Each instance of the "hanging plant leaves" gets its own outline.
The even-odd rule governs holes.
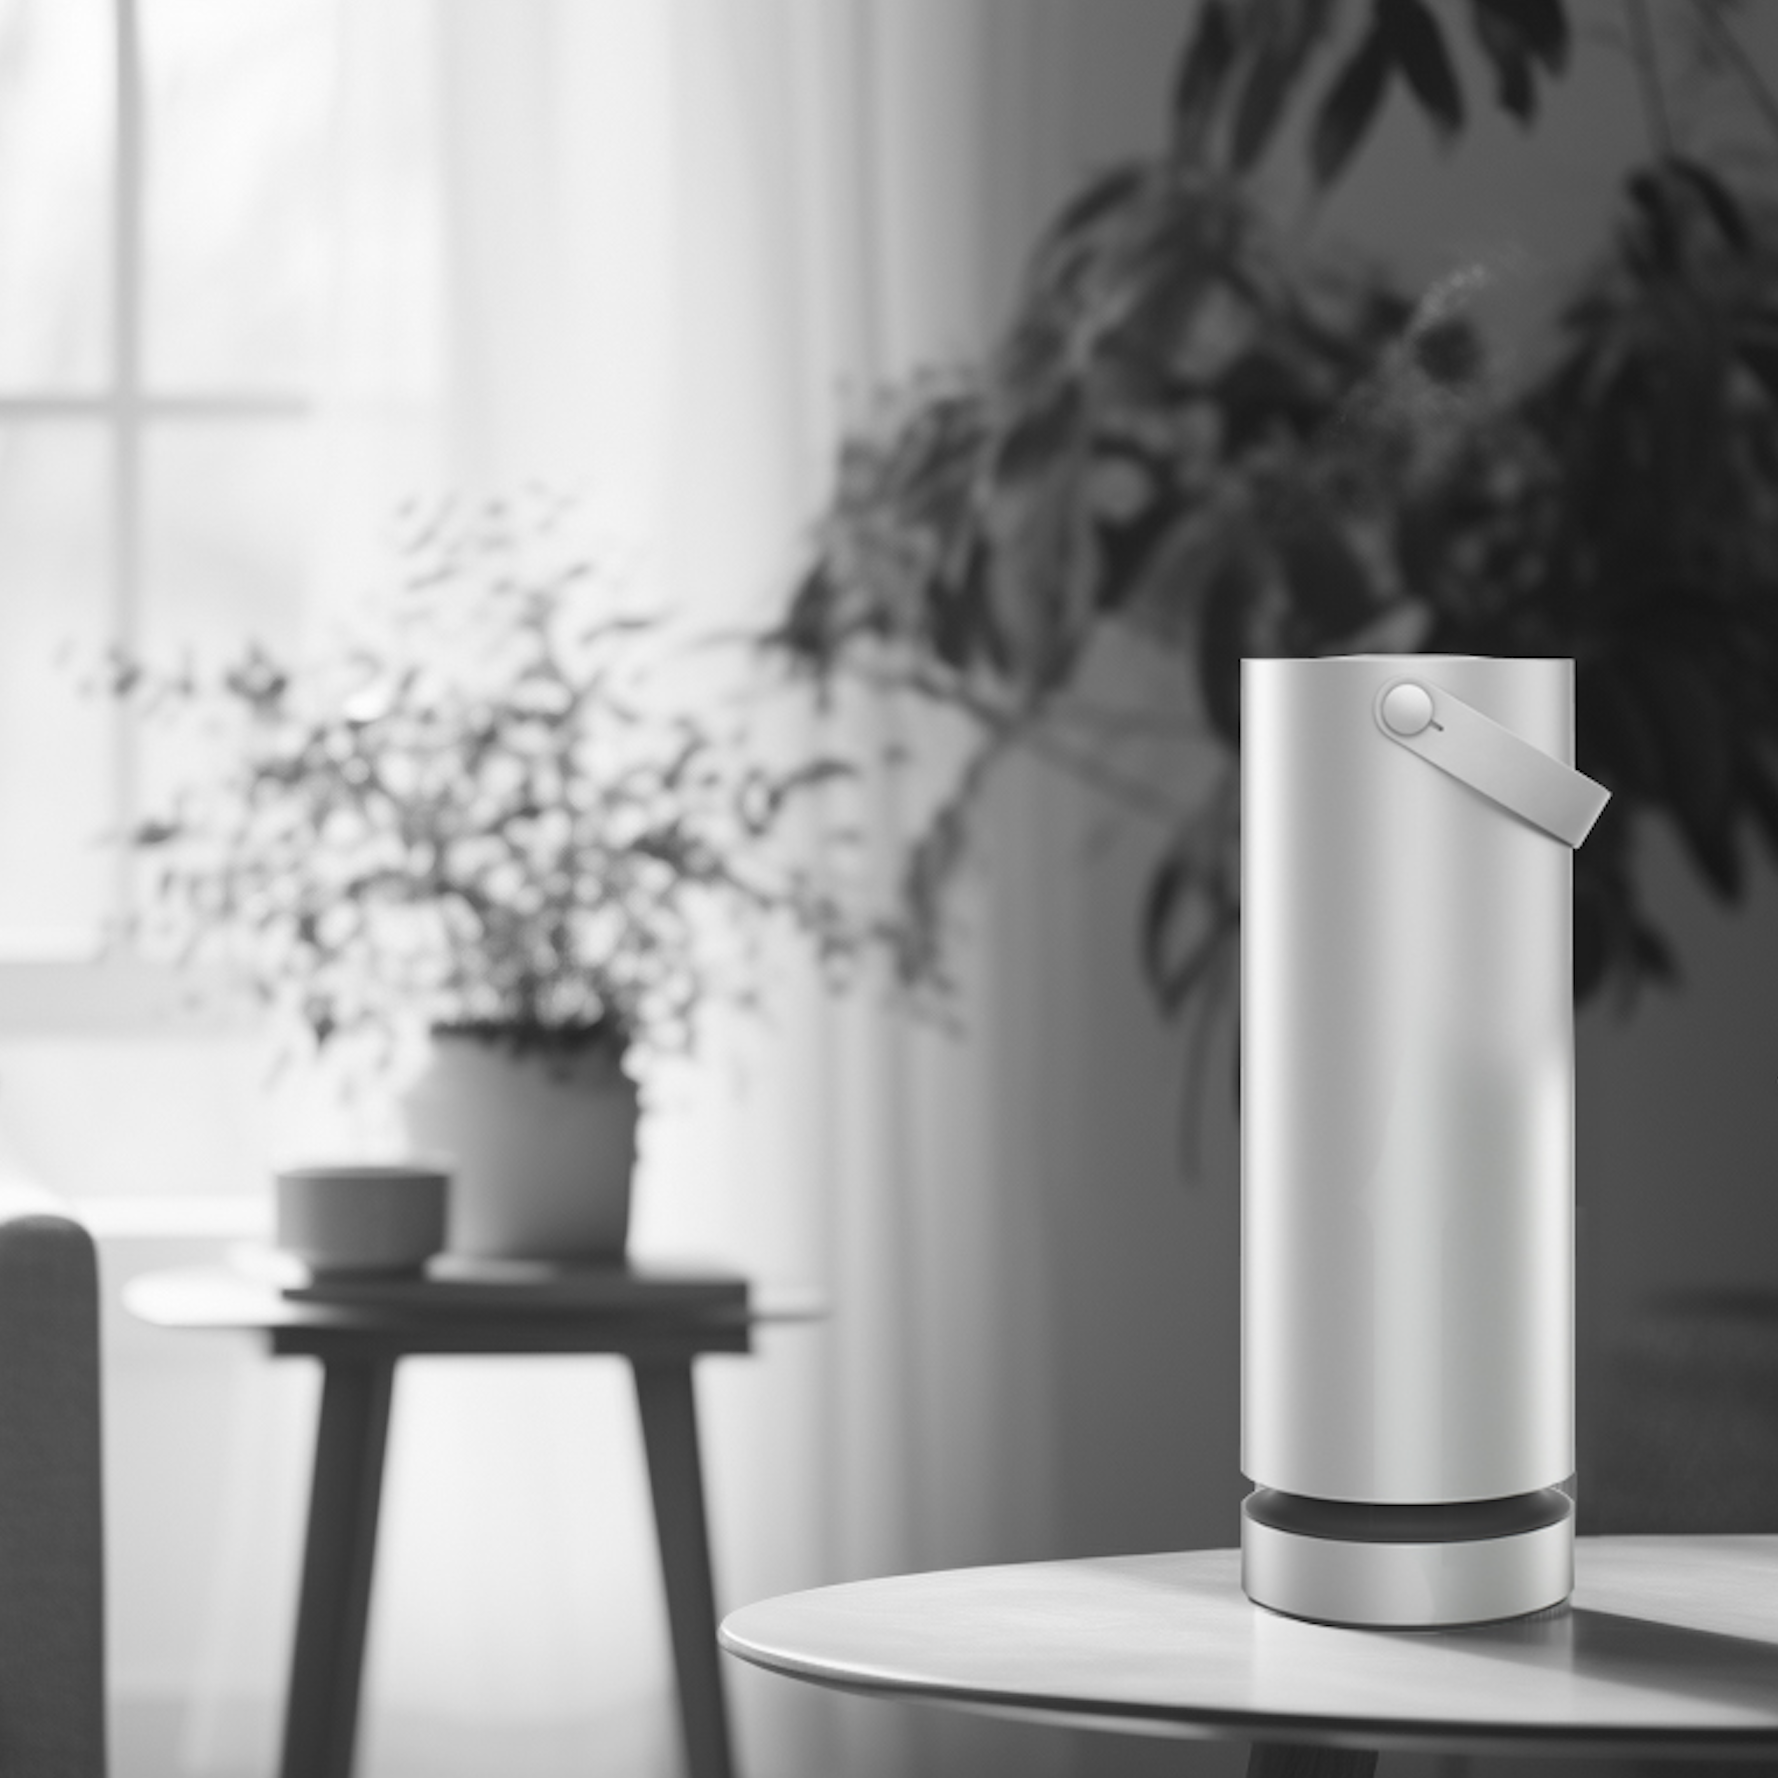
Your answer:
[[[1527,125],[1535,116],[1535,92],[1530,45],[1516,25],[1493,0],[1472,0],[1472,17],[1477,39],[1495,72],[1496,98],[1501,107]]]
[[[1238,746],[1240,734],[1240,663],[1247,650],[1249,622],[1259,588],[1252,566],[1244,556],[1235,556],[1224,562],[1210,582],[1205,601],[1197,661],[1199,688],[1209,720],[1216,733],[1233,746]]]
[[[1762,386],[1769,401],[1778,404],[1778,316],[1757,313],[1741,320],[1734,333],[1734,349],[1739,360]]]
[[[1064,207],[1048,230],[1038,250],[1039,255],[1058,244],[1071,241],[1089,230],[1104,217],[1128,200],[1145,181],[1145,170],[1136,163],[1112,168],[1091,181]]]
[[[1623,867],[1624,825],[1615,805],[1609,805],[1574,861],[1572,957],[1574,999],[1582,1004],[1601,990],[1626,952],[1633,954],[1633,919]]]
[[[1739,256],[1745,257],[1751,249],[1751,234],[1741,206],[1727,185],[1705,166],[1687,157],[1670,154],[1663,163],[1665,172],[1696,199],[1714,223],[1724,242]]]
[[[1176,1017],[1191,1001],[1205,979],[1225,955],[1228,943],[1238,932],[1239,911],[1199,880],[1191,868],[1175,858],[1164,861],[1151,881],[1143,925],[1144,967],[1157,1001],[1166,1017]],[[1189,923],[1197,925],[1196,933],[1178,956],[1169,953],[1178,944],[1172,928]]]
[[[1482,381],[1488,367],[1485,341],[1471,318],[1461,313],[1451,313],[1415,330],[1408,341],[1412,361],[1433,383],[1458,395],[1473,389]]]
[[[1759,835],[1773,859],[1778,860],[1778,781],[1775,781],[1771,761],[1761,757],[1751,747],[1743,750],[1739,763],[1738,788]]]
[[[1422,0],[1379,0],[1378,19],[1387,37],[1394,62],[1401,71],[1411,91],[1438,128],[1449,137],[1459,131],[1464,121],[1464,105],[1442,30]]]
[[[1326,402],[1307,388],[1293,365],[1263,344],[1241,354],[1217,378],[1211,391],[1222,413],[1224,449],[1233,458],[1263,441],[1281,424],[1302,437],[1325,418]]]
[[[1574,881],[1572,940],[1573,993],[1577,1003],[1584,1003],[1598,990],[1604,978],[1607,960],[1606,923],[1599,897],[1577,863]]]
[[[1010,652],[995,619],[988,592],[988,549],[979,532],[972,537],[963,575],[956,581],[933,579],[925,587],[926,633],[935,657],[953,670],[964,673],[979,661],[1003,673],[1010,663]]]
[[[1560,74],[1566,67],[1570,41],[1569,25],[1562,0],[1477,0],[1477,12],[1486,12],[1516,33],[1534,58],[1551,74]]]
[[[1316,116],[1310,139],[1310,163],[1314,178],[1321,186],[1329,186],[1348,162],[1377,115],[1394,63],[1390,40],[1379,18],[1374,22],[1323,101]]]
[[[1295,499],[1267,528],[1290,591],[1294,609],[1305,625],[1308,646],[1324,645],[1361,627],[1377,611],[1378,599],[1368,575],[1336,522],[1318,505]]]
[[[1638,661],[1640,680],[1666,764],[1667,795],[1663,798],[1702,874],[1725,900],[1738,900],[1742,887],[1741,864],[1733,830],[1733,793],[1736,776],[1735,747],[1727,710],[1706,666],[1695,655],[1672,648],[1659,651],[1645,650]]]
[[[1095,513],[1095,534],[1099,563],[1097,608],[1105,614],[1122,610],[1143,585],[1156,553],[1180,519],[1179,500],[1171,489],[1155,493],[1127,514]],[[1153,488],[1162,488],[1160,466],[1130,454],[1124,460],[1139,466],[1135,473],[1149,473]],[[1107,458],[1115,460],[1115,453],[1107,453]]]
[[[1200,161],[1224,86],[1235,59],[1237,39],[1225,0],[1206,0],[1199,10],[1197,27],[1180,61],[1174,87],[1172,110],[1172,146],[1175,161],[1182,164]]]
[[[1645,168],[1630,174],[1625,186],[1637,212],[1627,223],[1623,244],[1624,259],[1635,269],[1646,275],[1671,276],[1679,270],[1681,262],[1681,232],[1671,190],[1658,174]]]
[[[1246,172],[1259,160],[1270,140],[1282,111],[1283,103],[1298,71],[1298,61],[1281,48],[1268,45],[1250,68],[1234,118],[1230,138],[1230,160],[1235,172]]]
[[[1025,483],[1051,474],[1060,457],[1076,449],[1081,402],[1079,387],[1072,381],[1065,381],[1048,394],[1047,398],[1022,415],[998,443],[993,464],[994,478],[1004,487]]]
[[[1142,970],[1164,1012],[1176,1015],[1191,999],[1239,927],[1239,774],[1231,774],[1196,817],[1187,823],[1154,869],[1145,895],[1139,935]]]
[[[1661,745],[1645,703],[1626,665],[1627,650],[1615,649],[1586,658],[1578,664],[1576,699],[1579,754],[1584,770],[1601,780],[1617,796],[1650,801],[1663,794],[1665,783]]]
[[[1230,148],[1231,164],[1237,172],[1246,172],[1258,161],[1273,136],[1287,98],[1297,81],[1306,61],[1325,30],[1331,11],[1330,0],[1298,0],[1298,4],[1274,9],[1243,86],[1231,129]]]
[[[1566,66],[1569,41],[1568,21],[1560,0],[1471,0],[1472,22],[1477,40],[1494,69],[1497,100],[1503,108],[1526,124],[1534,118],[1536,102],[1534,64],[1540,64],[1548,75],[1560,74]]]
[[[1660,934],[1646,924],[1634,923],[1629,934],[1632,954],[1638,975],[1673,986],[1679,981],[1679,970],[1671,949]]]
[[[762,648],[783,650],[792,662],[822,675],[830,667],[839,638],[835,634],[833,620],[838,601],[825,563],[819,561],[802,576],[779,623],[761,638]]]

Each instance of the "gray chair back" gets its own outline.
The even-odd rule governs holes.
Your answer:
[[[99,1313],[96,1256],[89,1232],[64,1216],[0,1211],[0,1778],[105,1778],[104,1601],[100,1453]]]

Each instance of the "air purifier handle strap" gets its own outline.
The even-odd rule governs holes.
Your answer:
[[[1385,687],[1375,702],[1377,726],[1390,739],[1570,847],[1581,845],[1611,795],[1601,786],[1442,689],[1417,680],[1402,679]]]

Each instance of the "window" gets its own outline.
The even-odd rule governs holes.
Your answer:
[[[176,764],[90,687],[108,645],[165,659],[228,649],[249,633],[278,641],[293,629],[305,576],[313,449],[312,413],[324,266],[325,141],[332,76],[334,0],[0,0],[0,728],[0,964],[92,958],[108,921],[129,909],[130,873],[101,839],[128,823]]]

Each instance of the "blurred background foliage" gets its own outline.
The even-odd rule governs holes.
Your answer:
[[[1575,988],[1579,999],[1673,977],[1677,961],[1639,891],[1635,834],[1650,815],[1671,821],[1702,880],[1722,899],[1740,895],[1749,840],[1778,843],[1778,215],[1768,183],[1677,149],[1645,0],[1623,0],[1622,37],[1646,115],[1649,154],[1624,179],[1606,250],[1577,281],[1537,351],[1500,352],[1473,313],[1492,269],[1463,265],[1418,294],[1342,254],[1300,252],[1254,176],[1267,150],[1298,136],[1311,199],[1341,179],[1396,86],[1450,139],[1478,105],[1495,105],[1528,128],[1561,97],[1575,29],[1564,0],[1479,0],[1437,12],[1422,0],[1205,0],[1188,13],[1164,151],[1104,170],[1060,210],[1035,246],[1010,320],[985,360],[890,391],[844,443],[808,567],[769,641],[825,688],[853,674],[963,715],[972,739],[903,865],[901,967],[910,983],[943,978],[945,893],[968,849],[979,799],[997,764],[1020,746],[1072,760],[1116,792],[1115,729],[1102,723],[1088,752],[1062,746],[1093,645],[1112,629],[1175,660],[1197,693],[1190,719],[1221,759],[1210,783],[1174,809],[1141,912],[1140,955],[1160,1006],[1192,1023],[1194,1052],[1232,1000],[1239,919],[1239,664],[1242,656],[1401,651],[1573,657],[1577,665],[1578,760],[1615,798],[1576,863]],[[1737,33],[1734,7],[1690,0],[1685,28],[1775,141],[1778,103]],[[1466,92],[1450,36],[1465,30],[1490,90]]]

